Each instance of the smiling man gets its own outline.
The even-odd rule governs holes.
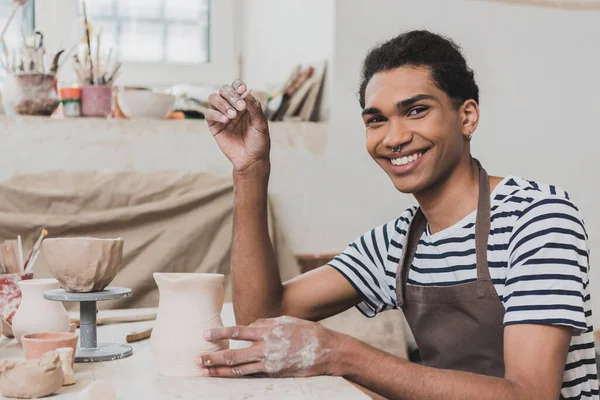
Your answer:
[[[409,31],[371,50],[365,59],[359,95],[365,127],[367,150],[400,192],[412,194],[419,205],[403,211],[397,218],[362,235],[329,264],[282,284],[267,230],[267,188],[270,169],[268,125],[255,98],[241,99],[247,88],[240,80],[210,96],[213,109],[207,113],[208,124],[219,146],[234,166],[235,208],[232,271],[235,315],[240,326],[205,332],[206,339],[236,338],[254,342],[250,348],[220,352],[202,357],[198,362],[208,376],[235,376],[265,373],[272,376],[304,376],[326,374],[343,376],[386,397],[406,399],[599,399],[592,328],[587,237],[580,213],[563,189],[515,177],[491,177],[471,155],[470,142],[479,122],[479,93],[474,77],[458,47],[448,39],[426,31]],[[385,310],[401,307],[415,336],[424,363],[418,365],[389,355],[347,336],[326,329],[314,322],[338,313],[356,305],[369,318]]]

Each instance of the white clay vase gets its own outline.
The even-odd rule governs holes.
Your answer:
[[[22,299],[18,309],[13,318],[12,325],[13,333],[19,344],[23,335],[34,333],[51,332],[69,332],[70,324],[70,320],[66,310],[61,302],[44,299],[43,295],[46,291],[60,288],[59,282],[55,279],[32,279],[17,282],[22,293]]]
[[[225,275],[219,274],[187,273],[154,273],[153,275],[159,289],[159,305],[157,317],[151,336],[150,343],[157,370],[160,375],[172,377],[194,377],[201,376],[201,369],[197,364],[197,359],[200,355],[226,349],[230,346],[227,340],[216,342],[209,342],[203,339],[203,334],[205,330],[223,326],[220,314],[223,306],[224,296],[222,284]]]

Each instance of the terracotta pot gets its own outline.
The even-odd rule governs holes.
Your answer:
[[[4,274],[0,275],[0,318],[8,322],[8,324],[12,324],[12,320],[21,302],[22,294],[18,284],[19,281],[33,278],[33,273],[29,273],[25,274]]]
[[[67,332],[42,332],[23,335],[21,339],[25,355],[26,360],[41,358],[45,353],[59,349],[59,348],[68,347],[73,349],[73,354],[75,354],[78,340],[78,334]],[[74,365],[74,357],[72,357],[71,364],[72,368]]]
[[[74,292],[93,292],[103,290],[114,278],[121,266],[123,251],[123,239],[105,239],[82,237],[59,238],[45,239],[42,243],[42,255],[52,274],[60,283],[64,290]]]
[[[154,278],[158,286],[160,299],[156,322],[151,335],[151,349],[156,365],[159,374],[172,377],[190,377],[201,376],[201,370],[196,363],[198,356],[215,351],[226,349],[230,346],[227,340],[214,343],[203,340],[203,332],[208,329],[223,327],[220,315],[224,298],[222,283],[224,278],[222,274],[182,273],[153,273]]]
[[[22,335],[40,332],[69,332],[70,326],[70,322],[68,314],[61,302],[47,300],[43,298],[43,293],[49,290],[60,288],[57,279],[31,279],[18,282],[19,287],[22,293],[22,301],[12,321],[12,329],[15,337],[20,344]]]

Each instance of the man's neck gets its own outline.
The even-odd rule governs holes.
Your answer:
[[[479,184],[479,171],[477,166],[469,155],[467,162],[461,161],[451,173],[447,177],[437,184],[425,191],[417,193],[414,195],[429,224],[430,233],[435,233],[452,226],[471,213],[476,210],[478,202]]]

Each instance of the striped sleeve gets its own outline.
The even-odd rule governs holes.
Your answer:
[[[520,215],[516,223],[509,245],[509,268],[504,286],[503,301],[506,309],[504,321],[504,325],[532,323],[569,326],[574,328],[574,333],[578,334],[587,329],[584,307],[584,298],[589,281],[588,277],[589,257],[586,232],[579,211],[567,197],[554,196],[539,199],[531,203]]]
[[[360,237],[348,246],[346,250],[332,260],[328,264],[343,275],[362,297],[363,301],[356,306],[366,317],[373,317],[378,313],[382,311],[395,308],[396,304],[391,292],[393,288],[388,287],[385,271],[384,262],[387,256],[387,250],[389,246],[390,229],[394,229],[392,224],[386,224],[376,228]]]

